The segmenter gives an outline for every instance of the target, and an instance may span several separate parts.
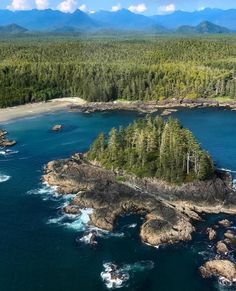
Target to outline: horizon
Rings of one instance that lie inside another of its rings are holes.
[[[158,12],[154,14],[144,14],[146,13],[132,11],[128,8],[123,8],[116,10],[110,10],[102,9],[95,11],[84,11],[83,9],[77,8],[75,10],[71,11],[63,11],[57,8],[53,8],[51,7],[43,9],[38,9],[36,6],[35,8],[25,9],[18,9],[14,10],[6,8],[0,8],[1,11],[19,12],[36,11],[56,11],[67,14],[72,14],[76,12],[76,11],[80,11],[85,13],[89,15],[101,12],[108,12],[115,13],[123,10],[124,11],[128,11],[131,13],[138,14],[136,15],[152,16],[156,16],[154,15],[161,16],[170,15],[176,13],[176,12],[180,12],[191,13],[204,11],[211,10],[220,10],[222,11],[233,10],[231,9],[236,10],[236,6],[235,8],[218,8],[204,7],[204,9],[187,10],[181,9],[176,10],[168,13],[158,13]]]
[[[223,9],[221,10],[235,9],[236,7],[234,0],[225,0],[224,2],[217,0],[200,0],[190,4],[190,1],[182,0],[162,0],[158,1],[152,0],[139,0],[141,1],[132,0],[122,1],[112,0],[107,3],[107,1],[103,0],[98,3],[93,0],[87,0],[85,5],[85,1],[75,0],[3,0],[0,4],[0,10],[20,11],[31,10],[35,9],[40,10],[47,10],[45,9],[57,10],[66,13],[72,13],[77,10],[81,10],[82,11],[89,14],[101,11],[105,11],[116,12],[122,9],[126,9],[134,13],[146,15],[162,15],[171,14],[177,11],[191,12],[204,10],[209,8],[210,9]]]

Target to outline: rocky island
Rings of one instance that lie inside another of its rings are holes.
[[[8,140],[6,137],[7,133],[8,132],[2,129],[0,129],[0,147],[10,147],[15,145],[16,143],[16,141],[14,140]]]
[[[71,158],[53,161],[47,163],[43,180],[50,185],[58,187],[57,191],[64,195],[73,193],[77,195],[64,210],[67,213],[76,213],[81,208],[92,208],[93,212],[90,216],[90,223],[99,228],[110,231],[114,229],[117,218],[121,215],[132,213],[143,215],[145,219],[140,230],[140,238],[145,243],[156,246],[191,240],[195,229],[194,221],[201,220],[201,213],[236,213],[236,197],[230,175],[224,172],[217,171],[209,154],[202,149],[189,130],[182,128],[178,121],[171,118],[166,122],[160,117],[153,118],[149,116],[133,123],[126,128],[112,129],[107,138],[104,134],[100,134],[86,154],[75,154]],[[224,241],[217,244],[220,255],[224,255],[227,249]],[[207,268],[212,270],[212,263],[202,267],[201,272],[206,277],[210,276]],[[215,240],[216,232],[208,229],[207,232],[211,240]],[[214,270],[213,275],[223,275],[221,268],[218,273]],[[234,237],[228,232],[224,238]],[[227,263],[231,269],[233,263]],[[218,261],[217,266],[222,266]]]

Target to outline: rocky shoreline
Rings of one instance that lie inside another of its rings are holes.
[[[8,140],[6,137],[7,133],[8,135],[7,131],[6,131],[2,129],[0,129],[0,147],[10,147],[15,145],[16,143],[16,141],[14,140]]]
[[[205,108],[209,107],[216,108],[226,108],[236,110],[236,101],[225,102],[221,102],[213,100],[199,99],[195,100],[187,99],[171,99],[173,100],[153,101],[146,102],[138,101],[124,101],[102,102],[84,102],[83,104],[75,105],[71,105],[70,108],[71,111],[78,111],[87,113],[116,110],[121,110],[136,111],[144,113],[152,113],[157,111],[160,109],[168,109],[163,115],[167,115],[177,108]]]
[[[77,154],[68,159],[53,161],[48,163],[45,169],[45,174],[42,180],[53,186],[58,186],[57,191],[64,195],[73,193],[77,195],[70,204],[76,206],[95,209],[91,217],[92,223],[97,227],[108,230],[113,230],[116,219],[119,215],[129,213],[141,213],[146,215],[146,222],[142,225],[140,233],[142,240],[153,245],[191,239],[191,234],[195,228],[191,225],[191,220],[199,220],[201,212],[210,213],[222,213],[236,214],[236,196],[231,184],[229,175],[218,171],[211,180],[205,181],[197,181],[180,185],[171,185],[158,179],[140,179],[136,177],[127,175],[125,181],[119,183],[118,178],[122,174],[104,169],[85,160],[82,154]],[[181,225],[185,224],[186,233],[183,233]],[[162,232],[165,233],[164,238],[159,239]],[[168,235],[168,229],[170,231],[169,238]]]
[[[212,179],[207,181],[197,181],[180,185],[171,185],[158,179],[141,179],[127,174],[121,183],[119,178],[123,173],[119,173],[105,169],[97,165],[87,161],[83,154],[75,154],[71,158],[49,162],[45,168],[45,173],[42,180],[52,186],[57,186],[57,192],[63,195],[72,194],[77,194],[64,209],[65,213],[70,214],[78,214],[82,208],[92,208],[93,212],[90,216],[90,223],[94,226],[104,230],[112,231],[115,226],[117,218],[121,215],[130,214],[139,214],[145,217],[144,223],[141,225],[140,234],[141,241],[152,246],[157,246],[176,243],[182,241],[188,241],[192,239],[192,235],[195,230],[194,221],[201,220],[201,213],[221,213],[236,214],[236,194],[232,186],[231,176],[226,173],[217,171]],[[217,242],[217,230],[213,227],[206,230],[206,236],[208,236],[210,241],[215,241],[216,258],[207,262],[199,269],[203,277],[207,278],[211,276],[223,277],[231,283],[235,282],[236,265],[224,257],[235,244],[236,240],[236,235],[231,231],[226,231],[223,240]],[[225,227],[230,226],[230,222],[226,220],[222,220],[218,224]]]

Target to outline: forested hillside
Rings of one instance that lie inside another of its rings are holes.
[[[213,163],[207,152],[203,151],[189,130],[182,128],[178,121],[171,118],[166,122],[160,117],[153,118],[149,116],[144,119],[137,120],[126,128],[121,128],[117,131],[114,127],[110,132],[108,138],[105,138],[104,134],[100,134],[91,147],[87,155],[88,159],[98,161],[102,165],[109,169],[118,169],[135,174],[141,177],[155,177],[163,179],[169,182],[180,183],[186,181],[191,181],[197,179],[204,180],[212,176],[214,169]]]
[[[3,107],[65,96],[78,96],[90,101],[108,101],[120,98],[130,100],[161,100],[169,98],[213,98],[219,96],[236,97],[236,36],[225,36],[191,37],[185,38],[165,36],[138,38],[123,38],[115,39],[111,37],[88,39],[50,37],[50,38],[0,39],[0,106]]]

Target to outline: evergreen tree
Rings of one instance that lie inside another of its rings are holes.
[[[104,166],[110,169],[117,169],[132,173],[141,177],[153,177],[160,178],[173,183],[181,183],[185,181],[191,181],[195,179],[204,180],[210,178],[214,172],[214,167],[213,162],[209,155],[204,151],[201,148],[190,131],[181,127],[180,123],[176,119],[170,118],[167,122],[159,117],[154,118],[148,115],[146,118],[140,119],[132,123],[126,128],[120,128],[118,132],[114,127],[110,132],[107,141],[104,140],[104,135],[99,135],[95,141],[87,155],[88,159],[95,160]]]

